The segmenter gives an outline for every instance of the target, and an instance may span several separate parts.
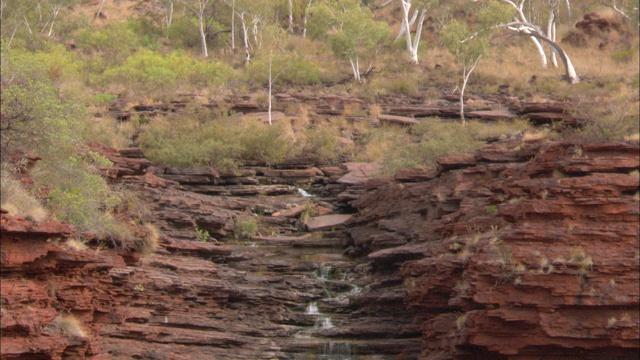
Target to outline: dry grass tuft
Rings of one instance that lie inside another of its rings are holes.
[[[133,124],[129,122],[120,124],[118,122],[115,118],[106,116],[86,121],[83,129],[82,130],[82,136],[85,140],[94,141],[116,148],[121,148],[131,146],[131,139],[135,132]]]
[[[84,330],[81,322],[74,316],[70,314],[66,314],[64,315],[60,315],[49,324],[47,326],[45,330],[50,333],[62,333],[74,336],[85,338],[87,337],[85,330]]]
[[[38,222],[42,221],[48,218],[49,215],[47,211],[34,196],[33,196],[23,187],[19,181],[12,178],[8,175],[8,170],[3,169],[1,177],[0,191],[1,197],[1,206],[12,214],[19,215],[31,220]]]
[[[150,224],[145,224],[144,227],[146,231],[143,237],[135,240],[134,245],[135,250],[143,256],[147,256],[154,253],[158,247],[160,237],[160,233],[158,229],[154,225]]]
[[[86,245],[87,241],[83,239],[75,238],[69,238],[65,243],[66,246],[71,249],[78,251],[84,251],[90,248]]]

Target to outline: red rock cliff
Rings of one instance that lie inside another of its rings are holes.
[[[635,358],[638,353],[638,175],[638,145],[630,143],[580,144],[565,142],[522,142],[518,140],[490,146],[473,153],[441,157],[438,167],[400,171],[395,178],[343,184],[334,181],[348,170],[333,168],[303,172],[318,194],[325,192],[339,201],[351,201],[358,211],[343,228],[327,230],[316,242],[335,247],[338,255],[344,243],[357,261],[336,263],[348,279],[322,279],[310,275],[321,270],[319,262],[307,260],[317,255],[304,249],[311,237],[253,239],[264,242],[279,241],[297,246],[250,246],[196,241],[194,226],[207,228],[218,240],[230,233],[235,219],[255,215],[263,225],[281,229],[294,228],[296,220],[267,214],[303,206],[308,199],[298,195],[289,178],[255,169],[225,176],[206,170],[145,169],[150,165],[136,150],[120,161],[112,178],[142,194],[141,199],[164,235],[157,253],[143,259],[107,248],[80,251],[67,248],[64,239],[74,235],[71,227],[57,223],[38,223],[2,214],[2,359],[144,358],[161,359],[268,359],[318,355],[332,343],[347,340],[360,358],[395,359],[526,359],[535,358],[572,359]],[[304,311],[313,300],[323,313],[332,313],[334,326],[317,331],[323,338],[295,337],[313,329],[318,317]],[[83,331],[65,329],[55,320],[71,313]]]
[[[422,317],[423,359],[503,358],[508,359],[632,359],[639,355],[638,308],[639,301],[638,202],[638,143],[579,144],[568,142],[512,142],[487,147],[473,153],[440,157],[438,167],[399,172],[395,181],[371,183],[367,193],[354,202],[360,213],[351,220],[349,226],[355,252],[366,255],[372,264],[372,274],[383,273],[400,278],[406,291],[406,302],[418,318]]]

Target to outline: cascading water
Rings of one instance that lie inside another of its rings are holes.
[[[330,329],[334,327],[332,322],[331,317],[324,317],[324,318],[317,320],[315,326],[317,328],[326,329]]]
[[[317,304],[317,302],[310,302],[308,306],[307,307],[306,314],[309,315],[319,315],[320,313]]]
[[[356,359],[355,354],[352,348],[351,343],[347,342],[330,342],[323,345],[319,359],[326,360],[352,360]]]
[[[325,280],[329,280],[332,269],[332,267],[324,264],[325,263],[322,263],[320,269],[316,270],[314,274],[319,279]]]

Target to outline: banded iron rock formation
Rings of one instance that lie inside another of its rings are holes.
[[[303,158],[275,169],[248,167],[224,175],[212,169],[155,168],[137,148],[116,150],[92,144],[116,164],[105,172],[116,186],[139,191],[140,206],[163,233],[158,251],[147,257],[89,238],[90,249],[76,251],[65,239],[85,237],[66,224],[34,221],[5,213],[1,214],[2,243],[1,272],[2,359],[333,359],[349,357],[367,359],[635,359],[639,354],[638,143],[579,143],[511,138],[471,153],[440,157],[436,167],[399,171],[393,179],[369,179],[371,164],[347,164],[334,168]],[[261,233],[246,240],[233,240],[234,224],[243,219],[256,219]],[[61,329],[60,321],[69,313],[79,321],[76,330]],[[211,236],[208,242],[198,242],[194,228],[207,229]]]

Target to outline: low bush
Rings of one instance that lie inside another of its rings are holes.
[[[127,22],[110,22],[101,28],[93,27],[87,27],[78,31],[74,34],[74,38],[77,48],[87,55],[94,54],[100,56],[103,60],[105,65],[112,66],[122,63],[127,57],[133,53],[135,48],[139,45],[137,36]]]
[[[391,176],[399,169],[434,165],[437,157],[446,154],[474,151],[484,145],[486,139],[503,135],[509,135],[514,132],[530,128],[530,123],[520,120],[491,124],[469,120],[465,126],[456,121],[434,118],[427,118],[421,120],[419,124],[406,128],[395,126],[384,125],[365,134],[362,146],[363,150],[357,152],[356,159],[363,161],[379,161],[383,164],[379,175],[386,176]]]
[[[639,116],[637,94],[635,100],[632,95],[627,96],[620,96],[611,100],[604,106],[600,104],[596,106],[587,104],[587,99],[580,107],[578,114],[587,118],[586,123],[580,135],[587,141],[612,141],[623,140],[636,136],[640,131],[640,120]]]
[[[243,219],[236,219],[234,229],[233,231],[235,239],[249,239],[257,233],[258,229],[258,223],[256,219],[252,218],[247,218]]]
[[[271,59],[272,65],[272,79],[277,77],[276,82],[294,85],[311,85],[320,83],[320,71],[318,66],[314,63],[308,61],[299,55],[293,54],[284,54],[279,56],[275,56]],[[246,70],[246,74],[247,80],[257,82],[267,86],[268,82],[268,76],[269,58],[265,56],[259,57],[247,65]]]
[[[139,143],[149,158],[157,164],[185,167],[211,166],[220,170],[230,170],[246,160],[272,165],[299,153],[300,147],[288,123],[284,121],[279,121],[270,126],[254,118],[231,117],[203,108],[198,109],[189,109],[179,115],[153,119],[148,125],[144,125],[139,139]]]
[[[164,54],[146,49],[142,49],[126,59],[121,65],[107,69],[101,77],[101,81],[104,86],[111,83],[118,83],[124,86],[132,92],[141,95],[162,94],[166,91],[171,91],[177,87],[182,88],[202,87],[222,85],[234,76],[234,72],[232,68],[225,64],[213,61],[207,61],[196,59],[180,51],[175,51],[168,54]]]

